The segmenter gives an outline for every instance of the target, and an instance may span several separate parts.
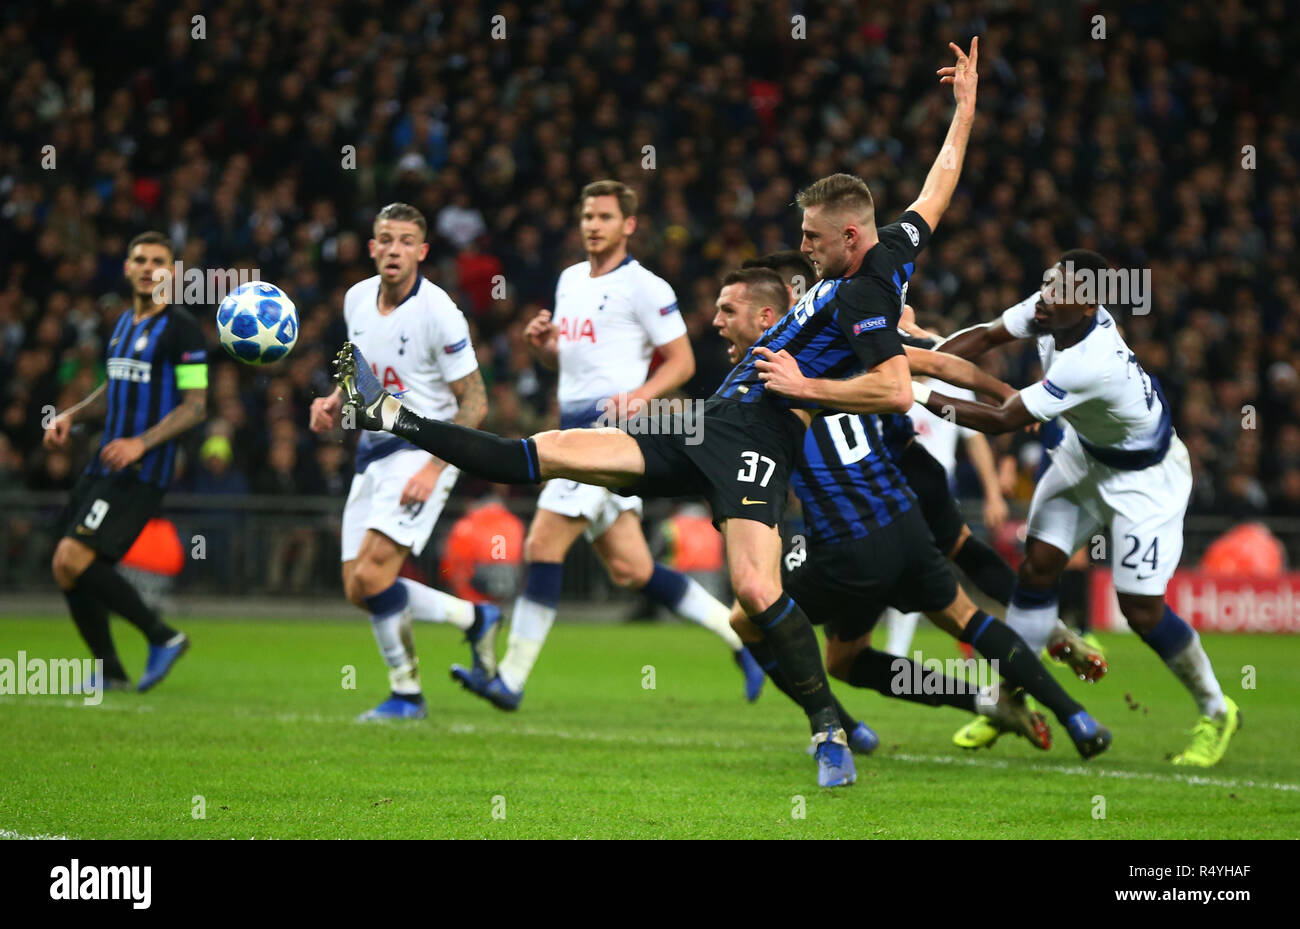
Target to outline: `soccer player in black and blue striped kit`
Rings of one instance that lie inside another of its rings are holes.
[[[790,484],[803,506],[807,545],[792,545],[783,562],[783,589],[801,605],[812,623],[825,625],[827,640],[826,667],[833,678],[917,703],[946,706],[987,716],[999,731],[1015,731],[1045,750],[1051,743],[1044,721],[1018,698],[1001,690],[997,703],[981,701],[971,686],[915,666],[914,661],[870,648],[869,635],[885,606],[925,613],[935,624],[997,662],[1004,678],[1049,706],[1069,731],[1080,753],[1088,758],[1108,747],[1109,737],[1045,670],[1034,653],[1010,627],[977,608],[957,583],[949,563],[938,547],[914,495],[885,446],[876,416],[831,411],[815,418],[805,434]],[[755,269],[730,273],[723,281],[713,325],[731,345],[731,357],[736,360],[773,324],[786,301],[785,282],[771,270]],[[916,371],[982,388],[994,383],[971,365],[940,353],[907,351],[906,356]],[[775,684],[793,700],[797,694],[753,625],[734,615],[732,620],[755,658],[767,669]],[[836,701],[836,711],[856,751],[874,748],[860,724]],[[796,399],[807,395],[808,379],[796,370],[787,378],[768,380],[768,386]]]
[[[52,572],[66,599],[74,622],[95,658],[102,660],[102,686],[106,689],[129,689],[130,680],[116,652],[109,629],[109,612],[117,613],[137,627],[149,642],[148,660],[136,688],[143,692],[160,683],[189,646],[188,637],[167,625],[114,566],[124,556],[148,521],[157,513],[175,468],[176,438],[206,418],[207,365],[205,341],[197,321],[184,309],[167,303],[165,277],[173,272],[173,246],[161,232],[145,232],[131,240],[123,270],[133,294],[133,306],[117,320],[106,350],[107,381],[79,403],[54,417],[43,438],[48,447],[63,447],[75,422],[105,421],[98,450],[74,488],[61,520],[62,536],[53,555]]]
[[[516,441],[423,418],[386,393],[354,346],[347,343],[339,354],[337,378],[362,427],[389,431],[472,473],[500,483],[532,483],[558,476],[643,496],[706,496],[725,539],[732,588],[753,625],[762,630],[812,727],[820,786],[851,785],[857,777],[847,738],[836,714],[814,630],[800,606],[781,589],[779,525],[796,456],[812,414],[807,408],[850,403],[877,412],[904,412],[912,406],[910,373],[895,331],[901,306],[900,291],[924,242],[952,199],[973,122],[976,90],[977,39],[968,55],[951,42],[957,64],[939,70],[941,83],[952,85],[957,106],[948,134],[917,199],[898,223],[877,231],[870,193],[862,180],[841,174],[818,180],[801,194],[805,243],[825,280],[759,341],[760,360],[741,363],[704,407],[698,430],[667,423],[668,430],[559,430]],[[849,385],[831,401],[793,402],[768,388],[768,369],[779,352],[781,363],[804,368],[819,383]]]

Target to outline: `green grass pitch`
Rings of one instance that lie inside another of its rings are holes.
[[[1196,711],[1190,699],[1150,651],[1131,635],[1105,636],[1112,674],[1098,685],[1066,684],[1114,733],[1114,747],[1098,759],[1082,763],[1055,722],[1056,746],[1045,754],[1008,735],[992,749],[966,753],[949,742],[964,716],[948,709],[914,706],[837,683],[840,699],[881,733],[882,746],[872,758],[858,758],[859,783],[831,791],[817,789],[802,714],[769,684],[755,706],[744,703],[739,674],[720,642],[698,629],[677,625],[555,626],[518,713],[505,714],[463,692],[448,680],[446,667],[468,657],[454,629],[421,625],[416,630],[431,718],[416,723],[355,724],[352,718],[386,695],[386,679],[366,622],[191,620],[182,623],[195,645],[164,684],[149,694],[107,694],[101,707],[83,707],[75,697],[0,696],[0,836],[60,835],[81,838],[1219,838],[1292,837],[1300,833],[1300,742],[1294,722],[1300,689],[1300,638],[1205,635],[1205,644],[1226,690],[1243,708],[1244,726],[1221,765],[1211,770],[1173,768],[1164,757],[1182,747]],[[67,619],[0,618],[0,658],[81,657],[83,647]],[[129,671],[138,676],[144,644],[132,628],[116,621],[114,631]],[[929,657],[956,657],[951,641],[930,630],[916,639]],[[343,687],[347,665],[356,667],[355,690]]]

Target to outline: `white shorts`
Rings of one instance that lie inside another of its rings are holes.
[[[1176,434],[1164,459],[1157,465],[1138,471],[1115,469],[1099,463],[1084,451],[1074,430],[1069,429],[1036,487],[1030,506],[1027,536],[1041,540],[1070,555],[1085,544],[1092,550],[1092,539],[1103,529],[1109,529],[1113,584],[1116,592],[1143,595],[1162,595],[1180,560],[1183,543],[1183,519],[1193,485],[1188,452]]]
[[[363,473],[354,476],[343,512],[341,535],[341,560],[345,562],[357,558],[366,530],[374,529],[418,555],[422,552],[459,475],[459,470],[451,465],[446,466],[439,476],[429,497],[424,503],[402,507],[400,503],[402,492],[408,480],[428,462],[431,456],[422,449],[406,448],[372,461]]]
[[[556,478],[548,481],[538,498],[538,508],[571,517],[585,518],[590,524],[584,534],[587,539],[593,542],[605,533],[623,512],[633,511],[640,517],[642,510],[642,499],[636,496],[621,496],[604,487]]]

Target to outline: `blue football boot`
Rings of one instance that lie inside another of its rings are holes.
[[[419,720],[427,718],[427,704],[422,695],[417,695],[415,700],[393,694],[376,707],[361,714],[356,718],[356,722],[361,722],[408,719],[413,720]]]
[[[502,682],[499,675],[488,678],[477,668],[468,668],[457,664],[451,666],[451,678],[468,691],[488,701],[502,711],[513,711],[517,709],[523,697],[523,691],[513,691]]]
[[[157,685],[165,678],[179,659],[190,648],[190,641],[184,633],[179,633],[162,645],[149,645],[145,670],[136,686],[139,692],[145,692]]]
[[[743,647],[734,654],[734,661],[744,674],[745,695],[748,702],[755,702],[760,694],[766,678],[766,674],[747,648]]]
[[[1081,711],[1066,719],[1066,727],[1075,746],[1081,756],[1086,759],[1093,757],[1103,752],[1110,746],[1112,739],[1110,731],[1085,712]]]
[[[813,740],[816,745],[815,757],[818,765],[818,785],[826,788],[852,785],[856,780],[856,769],[844,730],[837,727],[830,727],[826,731],[813,736]]]
[[[880,744],[878,734],[863,722],[859,721],[852,731],[848,735],[848,744],[854,753],[865,755],[871,754]]]

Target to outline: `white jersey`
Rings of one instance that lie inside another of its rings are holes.
[[[448,384],[472,373],[479,367],[465,317],[447,293],[418,274],[412,292],[392,311],[382,315],[378,308],[380,277],[376,275],[352,286],[344,297],[344,316],[350,340],[358,346],[387,391],[400,396],[404,404],[427,418],[446,420],[455,415],[459,405]],[[401,449],[414,448],[409,442],[386,433],[366,430],[358,442],[356,471],[360,474],[370,462]]]
[[[973,434],[973,430],[933,413],[919,403],[915,403],[908,414],[914,426],[917,440],[944,468],[951,482],[956,469],[956,452],[958,440],[966,438]],[[955,399],[976,401],[976,393],[966,388],[960,388],[932,378],[928,384],[933,390]]]
[[[1052,334],[1038,335],[1032,325],[1037,293],[1003,312],[1002,321],[1009,334],[1019,338],[1035,336],[1045,378],[1019,392],[1026,409],[1041,422],[1060,415],[1077,433],[1087,451],[1117,461],[1136,457],[1131,453],[1157,452],[1167,448],[1172,431],[1170,415],[1157,384],[1150,378],[1118,332],[1111,314],[1103,307],[1098,308],[1093,326],[1077,344],[1058,351]]]
[[[599,402],[619,393],[633,390],[645,383],[654,349],[687,334],[671,285],[629,257],[615,269],[595,278],[590,276],[590,262],[584,261],[565,269],[558,278],[553,322],[558,328],[558,393],[562,428],[589,426],[600,414]]]

